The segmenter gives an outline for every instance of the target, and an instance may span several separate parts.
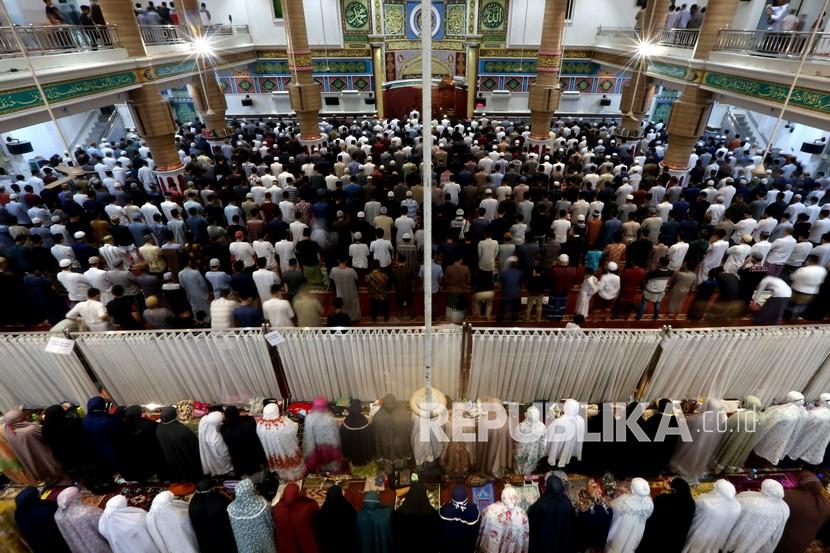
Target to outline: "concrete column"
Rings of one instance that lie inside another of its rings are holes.
[[[679,99],[674,103],[668,125],[668,146],[662,164],[670,170],[684,172],[689,169],[689,159],[696,143],[704,131],[709,118],[713,102],[711,94],[695,85],[686,85]]]
[[[632,74],[630,80],[623,89],[620,108],[623,115],[622,122],[623,135],[627,135],[634,139],[639,138],[643,117],[648,111],[653,97],[654,87],[653,80],[646,75],[647,69],[647,59],[640,59],[636,70]],[[669,4],[669,0],[650,0],[642,16],[643,27],[640,39],[647,43],[655,43],[665,23]]]
[[[138,134],[146,141],[156,165],[155,168],[162,190],[177,189],[184,191],[184,183],[181,177],[184,168],[179,158],[175,142],[176,127],[168,101],[163,97],[155,84],[148,83],[137,89],[130,92],[130,97],[128,101],[131,110]]]
[[[702,90],[695,84],[688,84],[684,88],[680,98],[674,104],[668,126],[668,143],[663,165],[671,170],[684,172],[689,170],[689,159],[699,138],[703,133],[710,114],[713,102],[711,93]],[[710,0],[706,7],[707,9],[699,34],[693,58],[698,60],[707,59],[714,47],[720,29],[730,25],[738,5],[738,0]]]
[[[477,94],[478,66],[480,45],[481,35],[467,35],[467,42],[466,69],[466,78],[468,86],[466,117],[471,120],[474,116],[475,102]]]
[[[191,33],[194,33],[201,28],[201,19],[199,15],[199,8],[200,0],[175,0],[177,13],[179,16],[179,23],[186,25],[191,28]]]
[[[549,139],[551,120],[558,106],[561,93],[559,79],[562,57],[562,44],[567,0],[546,0],[542,30],[541,43],[537,59],[537,77],[534,83],[530,85],[528,102],[531,113],[531,140],[542,141]]]
[[[716,44],[719,33],[721,29],[731,26],[735,13],[737,9],[739,0],[710,0],[706,7],[706,13],[698,35],[698,39],[693,56],[696,59],[707,59]]]
[[[101,0],[100,5],[102,12],[107,23],[117,25],[117,31],[121,45],[126,49],[130,58],[139,57],[145,57],[146,53],[145,46],[141,37],[133,6],[134,6],[133,0]]]
[[[225,96],[218,84],[214,72],[208,68],[203,68],[201,77],[197,75],[187,86],[196,107],[203,120],[205,127],[202,131],[202,136],[210,142],[215,141],[221,143],[224,138],[231,136],[233,132],[226,122],[227,105]],[[202,67],[201,59],[198,64]]]
[[[312,78],[312,58],[308,43],[302,0],[281,0],[288,43],[288,54],[289,68],[292,75],[291,81],[288,87],[290,103],[297,116],[300,127],[300,140],[306,144],[312,144],[320,141],[321,135],[318,124],[319,114],[322,104],[319,85]]]
[[[384,44],[382,35],[370,35],[371,42],[373,73],[375,102],[376,110],[378,119],[385,119],[385,114],[383,96],[383,85],[385,81],[385,71]]]

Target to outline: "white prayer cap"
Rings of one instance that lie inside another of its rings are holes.
[[[85,232],[81,231],[78,231],[73,234],[74,239],[79,240],[83,239],[86,235]]]
[[[584,222],[585,218],[585,216],[581,214],[580,213],[577,217],[577,222]]]
[[[492,193],[492,189],[489,188],[485,190],[485,195],[491,195]]]
[[[91,265],[96,265],[99,263],[99,259],[97,256],[93,256],[89,258],[88,259],[88,264]]]
[[[382,214],[386,214],[387,212],[387,208],[384,206],[383,205],[380,209],[380,213]]]
[[[354,239],[356,240],[360,240],[362,237],[362,233],[358,232],[355,232],[354,235]]]
[[[357,213],[357,217],[360,218],[365,218],[365,212],[361,211]]]
[[[463,216],[464,214],[464,210],[459,208],[459,209],[456,210],[456,215],[459,216]]]
[[[630,194],[626,196],[626,200],[632,200],[632,201],[634,200],[634,196]]]
[[[617,263],[612,261],[607,264],[607,269],[612,272],[617,270],[619,268],[618,267]]]
[[[31,221],[33,225],[39,225],[43,222],[42,221],[40,218],[34,217],[36,218],[32,218]]]
[[[406,193],[406,197],[409,198],[413,196],[412,192],[411,190],[407,190]]]
[[[59,263],[59,266],[62,268],[66,268],[71,266],[72,263],[71,260],[64,258],[66,259],[62,259]]]
[[[402,235],[402,239],[404,240],[408,240],[412,238],[412,237],[411,233],[407,232]]]
[[[565,265],[569,264],[569,256],[566,254],[560,254],[558,257],[558,262],[563,265]]]
[[[56,215],[51,216],[51,220],[53,223],[57,223],[61,220],[60,216]]]
[[[210,267],[219,267],[220,265],[220,260],[217,258],[212,258],[209,263]]]
[[[637,496],[646,497],[650,495],[650,487],[647,481],[642,478],[634,478],[631,483],[631,492]]]

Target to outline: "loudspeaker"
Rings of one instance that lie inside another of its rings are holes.
[[[601,98],[599,103],[600,105],[601,106],[606,107],[611,105],[611,100],[607,98]]]
[[[364,99],[365,104],[368,105],[375,105],[376,103],[376,99],[373,97],[368,97]]]
[[[10,155],[20,155],[32,152],[33,148],[30,142],[26,141],[15,141],[11,142],[7,142],[6,146],[8,151]]]
[[[250,107],[253,106],[253,101],[251,98],[247,97],[241,100],[241,105],[246,107]]]
[[[801,148],[801,152],[813,154],[821,154],[824,150],[826,143],[822,142],[803,142]]]

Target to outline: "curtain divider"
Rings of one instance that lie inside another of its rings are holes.
[[[459,385],[459,395],[458,400],[467,396],[470,379],[472,360],[472,326],[466,322],[462,326],[462,348],[460,358]]]
[[[64,329],[65,338],[72,340],[74,344],[73,351],[85,371],[92,381],[98,391],[109,398],[113,398],[103,381],[96,373],[83,351],[72,332],[68,329]]]
[[[277,347],[270,344],[266,341],[266,346],[268,350],[269,356],[281,396],[284,398],[284,406],[288,407],[290,400],[291,392],[279,352]],[[261,328],[263,339],[265,339],[265,335],[270,331],[270,323],[264,322]]]
[[[660,360],[663,351],[662,342],[662,338],[658,343],[648,363],[641,376],[634,393],[634,397],[639,401],[641,401],[646,392],[653,377]],[[668,337],[671,332],[671,326],[667,325],[660,328],[664,338]]]

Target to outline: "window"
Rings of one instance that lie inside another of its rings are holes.
[[[565,20],[570,22],[573,18],[573,12],[575,0],[567,0],[566,7],[566,11]]]

